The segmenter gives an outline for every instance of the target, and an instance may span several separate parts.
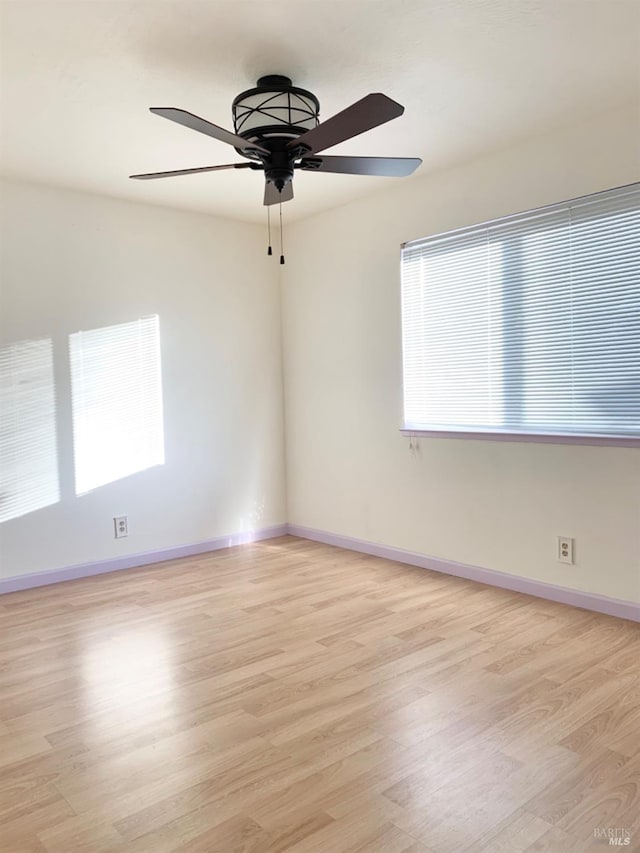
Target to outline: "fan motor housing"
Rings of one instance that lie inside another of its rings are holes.
[[[309,91],[293,86],[290,78],[282,75],[268,75],[258,79],[256,88],[250,89],[236,96],[232,105],[233,120],[235,133],[252,142],[262,142],[274,137],[285,137],[288,141],[318,126],[320,105],[315,95]]]
[[[238,95],[233,101],[232,110],[235,133],[251,142],[255,142],[268,149],[269,155],[237,149],[240,154],[263,161],[266,179],[274,184],[280,190],[293,179],[296,158],[300,156],[300,151],[288,149],[287,143],[319,125],[319,101],[313,93],[292,85],[291,79],[282,75],[268,75],[258,79],[257,86]]]

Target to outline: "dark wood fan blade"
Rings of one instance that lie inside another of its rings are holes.
[[[290,182],[286,184],[281,192],[277,188],[271,181],[267,181],[265,185],[264,201],[264,205],[268,206],[281,203],[292,200],[294,196],[292,183]]]
[[[131,179],[144,180],[154,179],[209,172],[221,170],[249,168],[253,168],[251,163],[237,163],[235,164],[221,165],[206,167],[151,173],[138,174],[129,176]]]
[[[322,156],[301,160],[299,167],[306,171],[315,171],[345,174],[378,176],[399,177],[410,175],[423,161],[417,158],[327,156]]]
[[[351,138],[402,115],[404,107],[381,93],[371,93],[349,107],[293,140],[288,145],[288,149],[293,149],[298,145],[304,145],[312,152],[318,152]]]
[[[211,123],[187,111],[176,108],[150,108],[150,112],[175,122],[243,150],[248,149],[259,151],[263,153],[269,153],[266,149],[239,136],[225,129]]]

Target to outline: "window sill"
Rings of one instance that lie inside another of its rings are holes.
[[[404,426],[400,431],[402,435],[412,437],[502,441],[509,442],[539,443],[567,445],[614,446],[640,449],[640,437],[628,437],[605,435],[584,435],[508,432],[487,432],[479,431],[475,432],[448,430],[429,430]]]

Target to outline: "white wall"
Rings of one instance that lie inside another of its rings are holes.
[[[418,455],[410,455],[408,441],[398,433],[403,415],[399,283],[399,243],[640,179],[640,121],[637,104],[589,123],[483,158],[454,170],[393,186],[377,195],[291,225],[283,284],[283,321],[285,345],[285,394],[289,522],[626,600],[640,600],[640,451],[628,449],[422,438]],[[576,537],[578,564],[572,568],[555,561],[555,537],[559,534]]]
[[[61,501],[0,524],[1,577],[7,577],[204,540],[285,522],[283,459],[281,343],[277,264],[266,257],[263,228],[85,194],[9,182],[2,183],[2,304],[0,314],[0,344],[50,336],[54,346]],[[117,324],[157,313],[160,319],[164,402],[165,464],[135,474],[79,497],[74,494],[68,344],[69,333]],[[112,516],[129,515],[130,537],[116,541],[113,537]]]
[[[640,452],[626,449],[434,439],[420,441],[420,454],[412,455],[398,430],[401,423],[401,355],[399,285],[399,245],[402,241],[640,179],[640,120],[637,109],[602,116],[600,120],[481,159],[457,169],[408,182],[390,182],[378,195],[289,226],[285,268],[265,257],[263,228],[89,195],[9,182],[2,184],[2,292],[0,344],[51,336],[55,347],[60,502],[0,524],[1,578],[189,543],[287,521],[284,484],[280,328],[277,276],[281,275],[286,384],[287,497],[290,522],[628,600],[640,600]],[[78,497],[74,492],[68,353],[69,333],[133,320],[157,312],[161,321],[166,463]],[[578,565],[565,567],[554,560],[555,535],[576,536]],[[111,518],[119,513],[130,516],[130,538],[114,541]]]

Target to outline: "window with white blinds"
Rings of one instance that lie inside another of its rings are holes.
[[[58,472],[56,427],[56,401],[54,377],[53,344],[50,338],[16,342],[0,348],[0,522],[4,522],[57,503],[60,498]]]
[[[404,429],[416,431],[640,438],[640,183],[406,244],[402,250],[402,300],[404,388]]]
[[[80,494],[164,462],[164,444],[159,325],[158,315],[118,325],[74,333],[69,337],[70,355],[76,493]]]

